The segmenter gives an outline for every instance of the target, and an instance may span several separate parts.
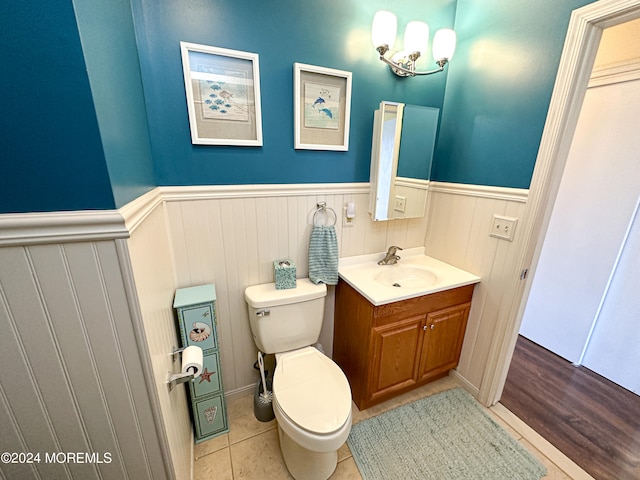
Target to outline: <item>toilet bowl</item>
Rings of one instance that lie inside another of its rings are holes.
[[[245,296],[248,306],[250,326],[256,346],[264,353],[276,354],[276,366],[273,378],[273,407],[278,426],[278,433],[281,449],[286,466],[293,477],[298,480],[326,480],[337,467],[337,451],[345,442],[350,432],[352,421],[351,412],[352,406],[351,391],[347,378],[338,365],[311,345],[316,343],[322,327],[326,284],[314,284],[308,279],[298,279],[296,288],[278,290],[273,283],[246,287]]]
[[[295,351],[276,355],[277,363],[273,383],[273,406],[278,425],[281,448],[287,467],[294,478],[309,480],[324,480],[332,474],[337,464],[337,451],[345,442],[349,434],[352,422],[351,409],[351,391],[346,377],[340,368],[330,359],[313,347],[306,347]]]

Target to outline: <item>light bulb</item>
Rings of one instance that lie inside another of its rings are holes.
[[[433,57],[436,62],[443,59],[450,61],[455,51],[456,43],[456,33],[451,29],[440,29],[435,34],[433,42]]]
[[[397,29],[397,20],[395,15],[390,12],[382,10],[377,12],[374,17],[372,25],[372,41],[374,48],[376,48],[382,45],[386,45],[390,48],[394,45]]]
[[[404,36],[404,50],[409,54],[416,52],[419,52],[421,56],[425,54],[428,48],[429,28],[426,23],[419,21],[412,21],[407,24]]]

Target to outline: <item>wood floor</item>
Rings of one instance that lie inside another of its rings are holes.
[[[607,380],[584,367],[577,367],[525,338],[519,336],[502,398],[500,402],[597,480],[640,480],[640,397]]]

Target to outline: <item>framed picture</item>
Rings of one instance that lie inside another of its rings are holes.
[[[262,146],[262,132],[259,69],[259,63],[257,54],[183,42],[180,42],[186,95],[192,143],[208,145]]]
[[[348,151],[349,137],[352,74],[349,72],[298,63],[294,63],[294,137],[295,149],[325,150]]]

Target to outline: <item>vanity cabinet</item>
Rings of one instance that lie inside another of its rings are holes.
[[[354,402],[362,410],[419,386],[447,375],[458,363],[470,308],[474,285],[465,286],[410,299],[375,306],[341,278],[336,289],[333,360],[342,368],[350,382]]]

